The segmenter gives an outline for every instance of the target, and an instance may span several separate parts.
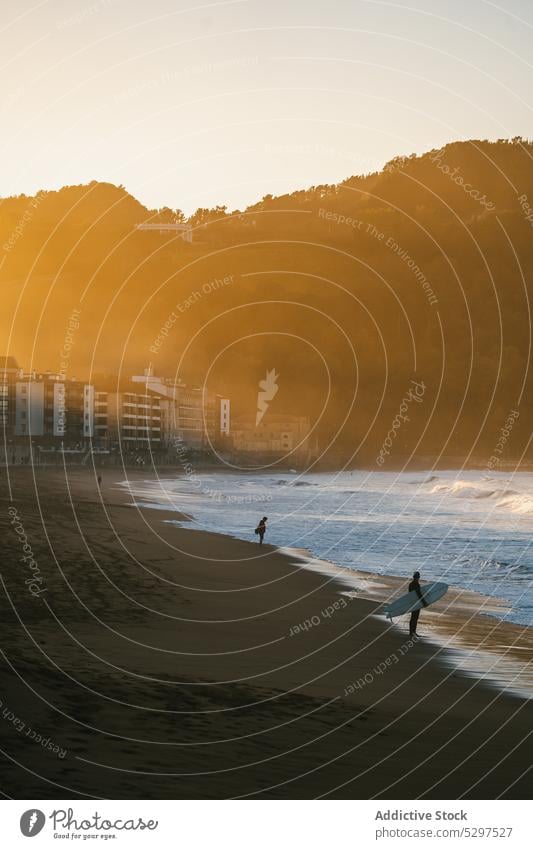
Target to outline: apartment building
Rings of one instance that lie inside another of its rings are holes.
[[[230,432],[230,399],[220,398],[220,413],[219,426],[221,435],[225,436],[229,436]]]
[[[285,415],[267,414],[257,427],[254,418],[243,417],[235,420],[232,429],[233,446],[235,450],[240,452],[271,457],[284,457],[288,455],[295,457],[307,457],[311,449],[310,428],[309,419],[305,417]]]
[[[20,372],[14,384],[14,412],[12,434],[15,438],[24,437],[38,438],[45,445],[55,442],[73,446],[81,446],[93,436],[93,410],[94,386],[75,379],[64,380],[58,375],[50,372],[34,373],[27,375]]]
[[[186,385],[182,382],[156,376],[148,368],[142,376],[134,376],[131,381],[144,385],[146,392],[160,399],[162,428],[160,433],[164,446],[172,446],[176,440],[186,443],[194,450],[205,449],[230,433],[230,401],[203,388]]]
[[[143,375],[120,380],[102,377],[93,383],[68,379],[51,372],[24,373],[12,357],[0,359],[0,423],[3,427],[5,445],[25,446],[30,438],[42,451],[53,451],[58,448],[81,452],[88,447],[106,451],[133,451],[172,452],[177,439],[195,450],[205,450],[230,432],[230,401],[201,388],[155,376],[149,370]]]
[[[119,448],[126,452],[144,450],[160,451],[162,443],[161,438],[161,406],[158,398],[143,390],[139,385],[129,381],[114,389],[96,389],[94,397],[94,431],[96,447]]]
[[[0,427],[3,434],[11,435],[14,429],[16,410],[16,388],[17,380],[22,376],[22,371],[19,367],[17,361],[12,357],[0,357]]]

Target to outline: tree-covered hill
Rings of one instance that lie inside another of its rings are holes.
[[[458,142],[420,156],[394,159],[379,173],[350,177],[341,184],[317,186],[278,197],[268,196],[244,211],[199,210],[188,220],[193,228],[192,245],[177,237],[135,230],[138,222],[183,221],[177,197],[163,210],[148,210],[121,187],[97,183],[0,201],[0,261],[2,353],[14,354],[25,367],[57,369],[70,313],[81,310],[69,361],[70,375],[138,370],[151,363],[157,371],[208,384],[231,395],[238,413],[254,409],[258,381],[270,367],[280,372],[277,411],[310,415],[331,457],[344,460],[353,455],[367,462],[376,456],[414,379],[425,386],[422,402],[413,402],[393,441],[397,457],[413,451],[420,455],[491,456],[511,410],[520,411],[501,456],[530,458],[532,387],[530,372],[533,228],[533,144],[517,139],[492,143],[481,141]]]

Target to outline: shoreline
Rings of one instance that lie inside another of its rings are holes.
[[[505,599],[451,585],[444,599],[431,606],[431,611],[423,611],[422,626],[430,629],[423,638],[431,641],[443,651],[442,664],[448,668],[453,660],[464,675],[478,678],[488,686],[525,698],[533,697],[533,627],[499,619],[495,614],[509,608]],[[276,551],[306,569],[326,576],[339,586],[339,593],[355,592],[359,598],[378,603],[378,610],[384,604],[406,591],[407,580],[399,576],[344,567],[333,562],[315,557],[311,551],[304,549],[270,546]],[[124,491],[132,498],[138,509],[166,510],[162,503],[143,496],[136,505],[135,490],[124,487]],[[169,521],[187,529],[187,522],[195,520],[193,515],[171,510]],[[405,627],[397,619],[393,626],[405,636]],[[220,536],[245,542],[241,537],[221,533]],[[201,528],[194,528],[197,532],[211,533]]]
[[[448,670],[453,664],[466,675],[483,681],[488,686],[529,700],[533,695],[533,628],[496,618],[491,614],[507,607],[504,600],[451,585],[444,598],[431,606],[431,610],[424,610],[420,628],[427,629],[422,639],[435,643],[444,652],[440,661]],[[332,577],[338,584],[341,595],[353,594],[378,603],[377,614],[387,626],[380,607],[406,591],[406,579],[399,576],[350,569],[315,557],[309,552],[280,548],[291,556],[300,557],[304,567]],[[407,616],[390,624],[405,636]],[[517,645],[519,640],[526,645]],[[507,642],[499,643],[500,638]]]
[[[3,567],[1,698],[11,712],[68,752],[61,761],[6,727],[7,786],[14,798],[65,798],[65,794],[101,798],[517,798],[528,794],[528,737],[533,729],[528,700],[464,675],[459,667],[441,662],[446,652],[429,638],[407,646],[405,634],[386,624],[370,591],[347,597],[348,588],[266,544],[260,553],[256,544],[173,524],[176,512],[136,507],[121,480],[147,481],[151,472],[105,474],[101,493],[92,472],[35,470],[19,469],[12,479],[14,501],[47,587],[42,599],[31,598],[24,587],[15,534],[6,530],[7,567]],[[298,626],[316,617],[319,623],[307,629]],[[430,631],[430,614],[420,623]],[[2,511],[10,504],[4,491]]]
[[[530,699],[533,695],[533,628],[495,618],[491,614],[508,607],[504,599],[450,585],[449,590],[443,600],[431,605],[431,611],[423,611],[422,627],[429,628],[430,633],[421,638],[438,646],[440,656],[435,660],[448,670],[458,668],[465,677],[477,679],[487,687],[521,698]],[[274,550],[305,569],[328,577],[341,595],[353,595],[378,604],[376,617],[383,605],[406,590],[406,579],[398,576],[353,569],[314,556],[310,551],[296,548],[270,546]],[[163,505],[144,496],[138,509],[166,510]],[[193,515],[176,511],[176,522],[185,529],[191,530],[187,523],[195,520]],[[389,626],[382,618],[385,627],[393,627],[407,640],[408,634],[398,619]],[[220,536],[245,542],[240,537],[219,533]],[[135,504],[135,490],[126,490]],[[199,533],[212,533],[202,528],[194,528]],[[516,645],[519,639],[527,645]]]
[[[436,456],[390,457],[387,467],[379,466],[370,459],[354,466],[345,466],[341,464],[325,462],[312,467],[314,473],[338,473],[356,471],[385,472],[425,472],[430,473],[438,471],[483,471],[488,473],[507,472],[533,472],[533,461],[520,458],[513,460],[502,460],[490,466],[490,458],[475,458],[465,462],[464,457],[444,457]],[[133,462],[126,464],[122,455],[100,455],[97,453],[90,455],[95,468],[113,473],[122,468],[128,472],[151,471],[148,466],[140,466]],[[53,462],[42,461],[34,456],[34,465],[41,468],[62,469],[65,463],[71,470],[82,470],[88,467],[83,463],[72,460],[73,453],[57,451],[57,461]],[[215,462],[207,456],[194,459],[200,471],[220,471],[227,472],[227,465],[223,462]],[[307,464],[298,469],[298,464],[286,464],[274,460],[272,467],[276,472],[299,474],[308,470]],[[158,470],[176,472],[183,475],[184,471],[183,464],[166,462],[161,459]],[[10,468],[15,469],[29,464],[20,461],[5,463],[5,457],[0,462],[0,468]],[[234,475],[247,474],[255,470],[255,465],[248,468],[231,468]],[[84,456],[86,452],[79,452],[79,457]]]
[[[499,609],[506,608],[505,621],[513,622],[520,626],[533,627],[527,601],[527,596],[520,592],[520,588],[515,581],[504,584],[505,575],[501,572],[500,594],[492,595],[495,584],[491,576],[485,580],[481,574],[481,567],[485,565],[497,567],[511,565],[507,562],[500,563],[490,560],[491,555],[486,555],[486,561],[483,553],[473,554],[473,559],[479,561],[474,567],[474,580],[469,568],[464,581],[462,574],[457,574],[458,565],[449,572],[450,565],[447,561],[453,559],[450,557],[439,563],[439,569],[432,571],[431,567],[425,573],[425,580],[445,580],[451,585],[463,589],[465,593],[477,593],[480,597],[479,601],[485,609],[492,608],[489,612],[496,616]],[[200,479],[196,480],[188,487],[186,492],[173,491],[172,482],[177,479],[188,483],[188,476],[179,474],[176,478],[172,478],[165,474],[165,470],[161,470],[158,480],[158,492],[149,489],[137,500],[141,507],[144,502],[147,507],[151,504],[160,509],[165,503],[161,496],[160,485],[168,481],[172,501],[174,496],[179,500],[189,498],[193,501],[203,496],[204,504],[200,506],[196,502],[196,507],[201,525],[207,531],[219,532],[220,526],[220,520],[215,523],[209,521],[212,511],[208,511],[206,520],[202,508],[209,504],[211,495],[216,494],[216,501],[221,503],[222,508],[227,508],[233,504],[245,503],[248,507],[255,500],[262,503],[273,500],[274,496],[270,494],[269,490],[263,491],[262,495],[256,499],[247,499],[241,495],[233,497],[227,493],[231,492],[232,483],[231,478],[239,479],[241,473],[233,473],[225,476],[224,492],[210,490],[209,486],[204,489]],[[494,491],[485,490],[477,494],[470,494],[466,497],[476,498],[475,505],[488,503],[479,499],[495,498],[491,501],[493,511],[499,508],[506,511],[507,516],[529,512],[533,507],[533,501],[525,494],[519,490],[506,489],[507,484],[505,480],[492,484]],[[434,498],[443,498],[453,495],[462,495],[461,489],[481,489],[485,482],[460,480],[456,483],[453,479],[446,478],[438,484],[434,484],[430,494],[437,493]],[[358,557],[354,563],[348,552],[340,550],[336,555],[337,561],[344,568],[348,570],[361,570],[361,563]],[[377,574],[383,574],[381,560],[374,557],[374,561],[367,570]],[[226,514],[223,519],[231,528],[234,524],[235,510],[231,511],[226,510]],[[250,535],[242,532],[242,527],[238,531],[233,530],[228,533],[238,539],[249,540]],[[406,483],[420,484],[431,483],[437,479],[434,475],[425,480],[406,481]],[[459,550],[458,557],[466,551],[467,541],[463,534],[462,544],[464,549]],[[424,524],[427,520],[415,503],[418,513],[420,522]],[[396,575],[401,581],[402,577],[406,581],[411,573]],[[320,476],[318,482],[313,485],[319,488],[312,491],[315,495],[320,489]],[[315,558],[314,552],[308,551],[304,555],[309,558]],[[485,515],[478,518],[482,528],[484,528]],[[416,560],[411,566],[411,571],[420,566]],[[309,528],[307,528],[302,540],[309,537]],[[248,523],[253,522],[255,517],[248,516]],[[525,528],[521,528],[519,534],[524,537]],[[460,475],[458,470],[454,468],[453,472],[455,476]],[[296,482],[295,487],[309,485]],[[498,546],[505,544],[505,540],[501,538]],[[295,481],[301,476],[294,472]],[[278,482],[289,484],[290,479]],[[524,552],[527,547],[527,542],[524,538]],[[427,553],[420,553],[420,557],[426,557]],[[505,592],[506,585],[511,595]],[[175,509],[180,510],[179,505],[174,505]],[[270,471],[265,477],[271,478]],[[493,602],[487,601],[487,597],[494,600]],[[328,557],[327,550],[325,555],[316,555]],[[260,481],[261,475],[255,476]],[[458,498],[458,504],[463,503]],[[291,532],[295,533],[295,529],[293,527]],[[498,490],[498,483],[502,489]],[[246,478],[247,473],[242,473]],[[414,491],[407,495],[413,495]],[[443,491],[439,496],[439,490]],[[447,495],[443,494],[447,489]],[[463,519],[459,515],[459,520]],[[296,531],[296,539],[298,535]]]

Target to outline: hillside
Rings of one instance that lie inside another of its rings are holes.
[[[492,143],[481,141],[458,142],[424,155],[393,160],[380,173],[351,177],[338,185],[318,186],[278,197],[268,196],[244,211],[200,210],[189,220],[195,231],[192,246],[177,238],[134,230],[140,221],[170,220],[176,212],[148,210],[121,187],[97,183],[0,201],[0,279],[4,308],[1,314],[2,353],[11,353],[26,367],[58,369],[70,314],[81,311],[68,363],[69,375],[138,370],[152,362],[156,371],[182,376],[230,393],[238,412],[254,411],[257,382],[270,367],[280,372],[277,410],[311,416],[335,460],[370,460],[378,453],[413,379],[424,386],[422,402],[412,404],[394,439],[397,456],[404,453],[491,456],[511,410],[520,411],[501,456],[533,458],[529,447],[532,389],[529,373],[533,260],[533,144],[517,139]]]

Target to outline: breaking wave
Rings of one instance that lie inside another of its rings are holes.
[[[431,489],[432,494],[450,495],[454,497],[469,499],[494,499],[495,506],[517,513],[524,514],[533,513],[533,495],[508,488],[488,488],[485,483],[477,483],[470,481],[456,481],[449,484],[437,484]]]
[[[505,497],[499,502],[499,506],[505,507],[515,513],[526,514],[533,513],[533,496],[517,493],[509,497]]]

